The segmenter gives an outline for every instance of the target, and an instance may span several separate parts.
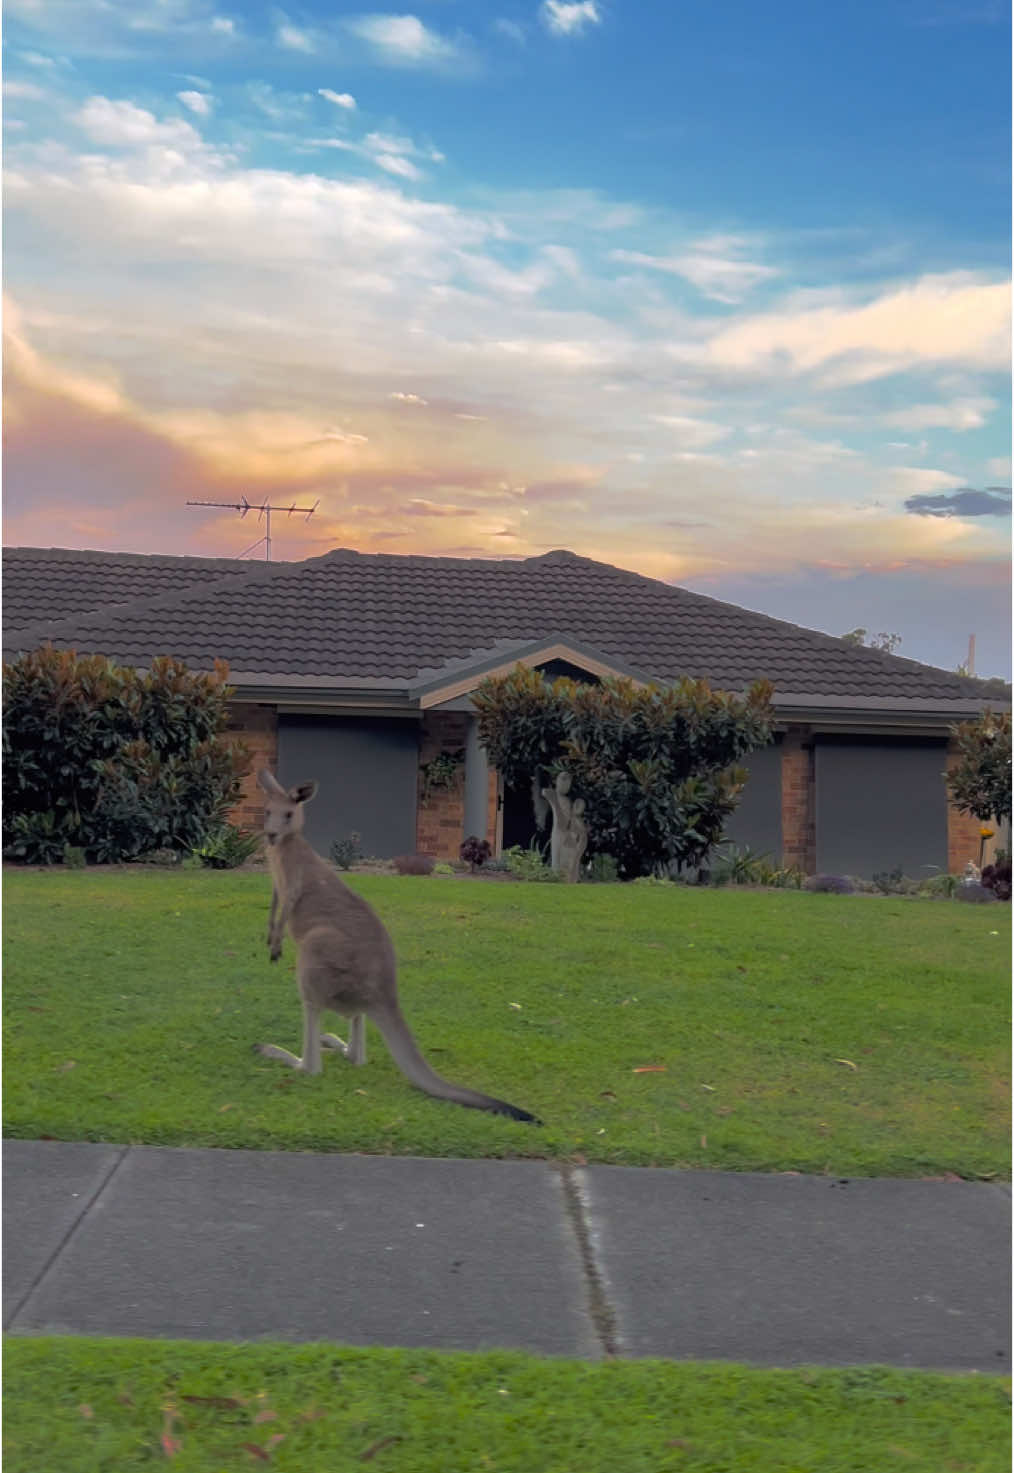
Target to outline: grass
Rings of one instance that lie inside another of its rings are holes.
[[[291,944],[273,968],[264,945],[269,881],[257,873],[137,871],[5,872],[5,1132],[19,1137],[453,1156],[565,1156],[591,1162],[900,1176],[1009,1174],[1008,1089],[1010,907],[769,892],[638,887],[493,885],[450,879],[355,876],[350,883],[376,906],[395,937],[403,1005],[421,1045],[439,1072],[531,1109],[547,1123],[541,1130],[433,1100],[410,1088],[370,1029],[370,1063],[358,1071],[331,1055],[320,1077],[308,1078],[252,1055],[255,1040],[299,1048],[300,1020]]]
[[[858,1473],[894,1469],[923,1473],[1008,1473],[1010,1382],[868,1367],[839,1370],[763,1370],[728,1364],[581,1362],[541,1359],[514,1352],[471,1354],[268,1344],[246,1345],[63,1338],[9,1339],[5,1343],[4,1473],[133,1473],[161,1464],[179,1473],[225,1473],[268,1465],[279,1473],[338,1473],[370,1466],[388,1473],[669,1473],[740,1473]]]

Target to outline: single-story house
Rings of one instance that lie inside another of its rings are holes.
[[[562,550],[518,560],[363,554],[343,548],[300,562],[271,563],[41,548],[8,548],[3,563],[5,659],[46,642],[143,668],[157,655],[173,655],[197,670],[226,659],[234,686],[233,724],[254,751],[255,766],[270,765],[285,783],[316,777],[320,794],[307,811],[307,836],[324,854],[334,840],[358,830],[366,853],[382,858],[419,850],[449,860],[467,835],[486,836],[496,852],[535,833],[529,793],[504,788],[478,741],[470,694],[486,675],[509,670],[517,663],[591,680],[614,674],[663,683],[690,674],[737,693],[760,677],[775,684],[776,741],[747,760],[750,778],[728,832],[734,840],[805,871],[866,875],[898,866],[913,877],[960,869],[979,854],[979,824],[950,805],[943,774],[955,757],[949,727],[985,709],[1010,709],[1010,687],[997,694],[980,681],[879,652]],[[441,753],[464,753],[452,787],[431,787],[426,768]],[[251,779],[235,817],[251,827],[262,819],[258,790]]]

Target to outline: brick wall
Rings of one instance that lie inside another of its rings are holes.
[[[464,837],[464,766],[462,762],[452,789],[434,789],[424,803],[423,796],[423,775],[419,774],[417,806],[417,851],[447,862],[459,859],[460,846]],[[426,712],[422,721],[419,762],[421,766],[443,752],[453,752],[465,747],[468,727],[468,715],[457,712]]]
[[[977,864],[979,859],[981,822],[973,816],[961,813],[952,804],[948,803],[947,818],[948,858],[948,873],[961,874],[969,860]],[[947,771],[951,770],[960,760],[955,743],[950,741],[947,754]],[[997,848],[995,839],[986,845],[987,857]],[[989,824],[988,827],[995,829],[996,824]]]
[[[781,750],[783,865],[799,867],[805,874],[814,874],[816,866],[815,774],[814,754],[809,728],[790,727],[784,737]]]
[[[228,816],[232,822],[245,829],[259,830],[263,826],[264,814],[263,796],[255,777],[260,768],[267,767],[274,772],[277,767],[278,750],[276,709],[269,706],[233,702],[230,706],[230,721],[228,730],[242,739],[251,753],[251,768],[244,782],[242,798]]]

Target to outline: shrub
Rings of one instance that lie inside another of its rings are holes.
[[[536,882],[557,882],[562,879],[561,875],[546,864],[541,852],[535,844],[527,851],[518,844],[504,851],[503,857],[508,871],[521,880]]]
[[[99,656],[80,658],[73,652],[44,647],[3,666],[3,845],[7,855],[29,862],[53,863],[63,858],[66,845],[84,850],[87,859],[114,863],[162,846],[182,853],[198,845],[222,823],[239,796],[240,781],[250,762],[244,746],[225,734],[228,721],[226,667],[218,662],[212,674],[191,674],[179,660],[159,658],[145,672],[118,666]]]
[[[755,855],[748,845],[741,848],[733,846],[715,862],[710,875],[710,884],[718,886],[729,884],[758,884],[762,882],[762,874],[773,873],[767,855]]]
[[[734,765],[749,752],[769,744],[772,734],[771,685],[759,680],[743,697],[713,691],[706,681],[685,678],[670,686],[636,686],[632,681],[610,677],[593,686],[562,678],[550,682],[539,672],[519,665],[505,677],[487,678],[473,694],[480,737],[493,765],[510,785],[533,788],[533,797],[565,770],[573,781],[572,797],[585,799],[590,853],[611,853],[625,878],[651,873],[660,863],[699,868],[719,838],[724,824],[735,808],[747,774]]]
[[[816,875],[805,878],[802,889],[812,893],[851,894],[854,890],[853,884],[849,876],[834,875]]]
[[[609,854],[604,853],[593,855],[587,866],[586,875],[587,880],[594,883],[616,883],[619,879],[619,870],[615,858]]]
[[[187,863],[178,852],[170,849],[156,849],[137,856],[134,862],[159,866],[175,866],[181,863]],[[200,863],[192,855],[188,857],[191,862],[190,867],[199,867]]]
[[[959,811],[975,816],[982,821],[1011,819],[1012,806],[1011,765],[1011,713],[995,714],[988,710],[979,718],[951,728],[958,754],[958,763],[946,776],[952,800]]]
[[[1010,901],[1012,889],[1012,867],[1009,860],[1005,862],[994,862],[984,867],[981,874],[981,885],[992,892],[997,900]]]
[[[433,856],[416,853],[395,857],[392,862],[397,873],[401,875],[428,875],[432,873],[436,862]]]
[[[960,877],[947,873],[940,873],[925,880],[919,887],[919,893],[934,899],[953,898],[956,890],[960,883]]]
[[[330,858],[337,868],[347,870],[355,863],[362,859],[361,837],[358,832],[354,831],[344,838],[336,840],[330,845]]]
[[[433,873],[445,876],[454,876],[457,872],[452,864],[444,862],[439,862],[434,865]]]
[[[244,831],[234,825],[226,823],[209,835],[203,844],[191,851],[203,867],[215,869],[233,869],[239,867],[255,854],[260,847],[261,839],[260,835]]]
[[[67,869],[78,870],[86,868],[87,860],[85,850],[77,846],[65,844],[63,854],[63,863]]]
[[[756,882],[763,887],[800,889],[806,877],[803,871],[796,866],[780,867],[773,865],[765,857],[757,861]]]
[[[891,871],[875,872],[873,876],[873,883],[877,890],[884,894],[898,893],[903,879],[903,875],[900,866]]]
[[[9,814],[5,802],[4,823],[4,855],[30,864],[51,865],[61,861],[68,843],[65,834],[71,826],[61,827],[55,811],[51,809],[44,812]]]
[[[461,860],[468,863],[473,873],[491,858],[492,850],[488,841],[472,835],[466,838],[460,846],[459,853]]]

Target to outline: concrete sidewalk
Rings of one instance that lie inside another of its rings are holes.
[[[768,1365],[877,1363],[948,1370],[1007,1372],[1010,1366],[1010,1188],[1000,1185],[711,1173],[600,1167],[578,1169],[533,1162],[468,1161],[4,1141],[4,1327],[9,1331],[245,1340],[261,1338],[453,1349],[504,1347],[591,1358],[608,1354],[738,1360]]]

